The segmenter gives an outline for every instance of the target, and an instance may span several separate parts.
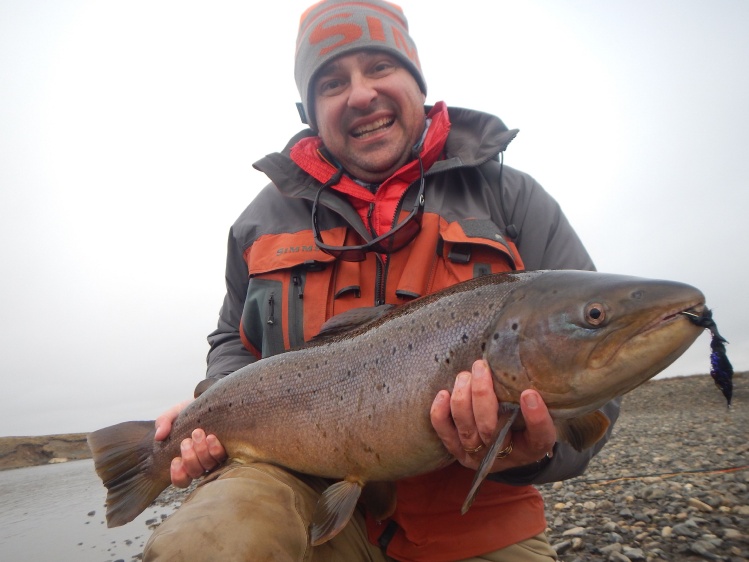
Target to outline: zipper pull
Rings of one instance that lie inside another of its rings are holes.
[[[298,298],[301,299],[303,298],[303,289],[301,279],[302,278],[298,275],[293,275],[292,277],[292,281],[297,290]]]
[[[274,296],[271,292],[268,303],[269,305],[269,315],[267,320],[267,324],[272,325],[274,324]]]

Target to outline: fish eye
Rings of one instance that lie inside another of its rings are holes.
[[[606,317],[604,305],[600,303],[591,303],[586,306],[585,313],[585,320],[591,325],[596,326],[601,324],[605,321]]]

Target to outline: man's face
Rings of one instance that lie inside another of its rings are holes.
[[[363,181],[375,183],[383,181],[412,158],[411,149],[419,141],[425,126],[424,102],[425,98],[413,76],[395,57],[383,52],[369,50],[357,52],[334,59],[318,72],[313,85],[314,99],[314,115],[320,136],[324,144],[350,174]]]

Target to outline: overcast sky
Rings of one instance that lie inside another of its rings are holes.
[[[249,2],[42,0],[0,0],[0,353],[4,385],[0,397],[0,436],[88,431],[128,419],[150,419],[190,394],[205,370],[206,334],[214,328],[224,291],[223,278],[226,238],[229,226],[267,180],[251,163],[280,148],[301,128],[294,104],[299,99],[293,79],[293,52],[298,18],[309,1]],[[614,0],[434,1],[402,0],[428,84],[428,101],[491,111],[521,133],[508,149],[505,162],[534,176],[561,204],[601,271],[686,281],[702,289],[727,340],[729,356],[737,370],[749,369],[749,307],[747,295],[749,139],[749,3],[744,0]],[[665,373],[671,376],[709,372],[707,333]]]

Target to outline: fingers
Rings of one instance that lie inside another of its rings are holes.
[[[548,453],[550,454],[556,441],[556,429],[546,406],[538,392],[534,390],[525,390],[521,395],[520,401],[521,409],[527,427],[524,432],[525,444],[528,453],[535,456],[534,460],[538,460]]]
[[[488,367],[484,361],[475,361],[471,373],[465,372],[458,374],[451,398],[451,412],[463,449],[475,449],[491,442],[497,423],[498,401],[494,392],[491,374]]]
[[[180,487],[186,487],[196,478],[215,468],[225,460],[227,455],[225,450],[215,435],[206,435],[202,429],[195,429],[192,434],[191,438],[184,439],[180,445],[180,457],[173,459],[170,469],[170,476],[174,485]]]
[[[465,466],[476,468],[484,453],[480,453],[491,441],[497,426],[498,401],[494,392],[491,373],[484,361],[476,361],[472,367],[472,372],[462,372],[457,376],[452,394],[442,390],[434,400],[430,413],[433,427],[449,452]]]
[[[227,458],[227,453],[215,435],[206,435],[203,429],[197,429],[192,432],[191,437],[183,440],[180,445],[180,457],[175,457],[170,466],[170,475],[173,484],[178,487],[187,487],[196,478],[215,468]],[[155,422],[156,429],[155,438],[158,442],[164,439],[170,434],[173,422],[179,414],[193,399],[189,399],[174,406],[158,416]]]

